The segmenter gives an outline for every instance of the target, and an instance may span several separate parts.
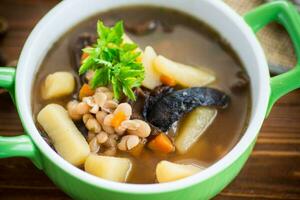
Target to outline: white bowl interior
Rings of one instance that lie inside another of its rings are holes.
[[[269,75],[266,60],[263,52],[254,35],[249,28],[239,16],[221,1],[201,0],[188,0],[184,1],[180,0],[104,0],[65,0],[48,13],[37,25],[26,42],[19,61],[16,84],[17,88],[16,94],[19,111],[25,128],[41,151],[50,159],[66,171],[83,180],[96,185],[107,188],[124,191],[141,193],[146,192],[157,192],[173,190],[187,186],[201,181],[219,172],[237,159],[255,139],[264,119],[270,91],[269,82]],[[78,169],[65,161],[53,151],[41,137],[32,119],[31,104],[31,91],[33,82],[35,78],[35,74],[47,52],[58,39],[68,30],[83,20],[98,13],[115,7],[135,5],[153,5],[173,8],[185,12],[198,18],[210,25],[220,33],[230,44],[237,53],[244,65],[251,79],[252,103],[251,117],[249,125],[244,135],[238,144],[222,159],[207,169],[200,173],[182,180],[170,183],[145,185],[125,184],[116,183],[100,179],[90,175]]]

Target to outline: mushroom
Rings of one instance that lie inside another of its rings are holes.
[[[214,106],[222,108],[226,107],[229,101],[229,97],[224,93],[218,90],[210,88],[202,87],[194,87],[190,88],[171,92],[162,92],[158,97],[148,98],[144,108],[143,114],[146,120],[150,123],[164,132],[170,128],[174,122],[178,121],[183,115],[191,111],[195,108],[201,106]]]

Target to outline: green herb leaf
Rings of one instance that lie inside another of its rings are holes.
[[[125,51],[132,51],[136,49],[137,47],[137,45],[133,43],[127,43],[123,45],[124,52]]]
[[[128,85],[123,85],[123,93],[131,99],[134,100],[136,100],[136,97],[134,93],[131,89],[132,88],[128,87]]]
[[[136,98],[132,88],[139,87],[144,79],[144,68],[141,63],[137,62],[137,58],[140,56],[141,52],[137,52],[136,50],[138,46],[134,43],[124,43],[123,41],[124,29],[122,21],[117,22],[113,27],[106,27],[102,21],[98,21],[97,26],[97,32],[98,36],[97,43],[90,47],[83,49],[83,52],[90,54],[83,62],[79,70],[80,76],[90,70],[94,70],[94,74],[90,84],[92,88],[94,88],[111,84],[113,88],[115,98],[119,99],[123,93],[134,101]]]
[[[93,64],[93,59],[90,57],[84,60],[82,65],[81,66],[79,70],[79,75],[81,75],[88,71],[90,69],[91,69],[94,63]]]
[[[116,23],[113,29],[115,32],[118,39],[121,39],[121,43],[123,39],[122,39],[124,32],[123,22],[121,21],[120,21]]]
[[[120,98],[120,94],[122,89],[122,86],[119,80],[114,76],[113,76],[111,80],[111,81],[113,88],[114,96],[117,100],[118,99]]]
[[[99,20],[97,24],[97,29],[98,37],[103,40],[107,40],[106,39],[109,34],[110,30],[109,28],[105,26],[103,22]]]
[[[108,72],[109,74],[108,68],[104,68],[106,67],[102,68],[96,69],[90,84],[91,84],[91,87],[94,88],[97,86],[104,86],[108,84]]]

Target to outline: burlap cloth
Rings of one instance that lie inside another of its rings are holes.
[[[269,64],[271,70],[275,73],[279,73],[283,71],[287,70],[293,67],[296,63],[296,58],[294,52],[293,46],[289,37],[285,29],[280,25],[274,23],[269,25],[258,33],[258,37],[265,51]],[[248,11],[264,3],[264,0],[223,0],[227,3],[240,14],[242,15]]]

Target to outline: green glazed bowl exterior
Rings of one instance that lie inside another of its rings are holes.
[[[266,114],[277,99],[300,86],[298,79],[299,69],[298,65],[292,70],[286,73],[270,79],[266,60],[263,51],[256,38],[255,33],[269,23],[275,21],[284,25],[288,31],[295,45],[295,50],[298,57],[300,50],[300,18],[295,8],[290,4],[284,1],[278,1],[268,4],[248,13],[244,19],[237,14],[221,1],[201,0],[110,0],[64,0],[48,13],[37,25],[29,37],[22,51],[17,70],[13,68],[0,68],[0,86],[9,90],[14,100],[24,127],[26,131],[26,135],[15,137],[0,137],[0,158],[8,157],[21,156],[31,159],[37,167],[45,172],[55,184],[74,199],[83,200],[135,200],[139,199],[150,200],[181,200],[210,199],[221,191],[237,175],[249,156]],[[130,5],[149,5],[176,9],[189,14],[205,22],[221,33],[224,38],[235,50],[243,63],[251,81],[252,103],[250,122],[242,137],[232,150],[216,163],[199,173],[181,180],[168,183],[143,185],[118,183],[105,180],[88,174],[65,161],[43,140],[35,125],[31,109],[31,91],[34,78],[41,62],[52,45],[65,33],[81,21],[102,11],[106,11],[110,9]]]

